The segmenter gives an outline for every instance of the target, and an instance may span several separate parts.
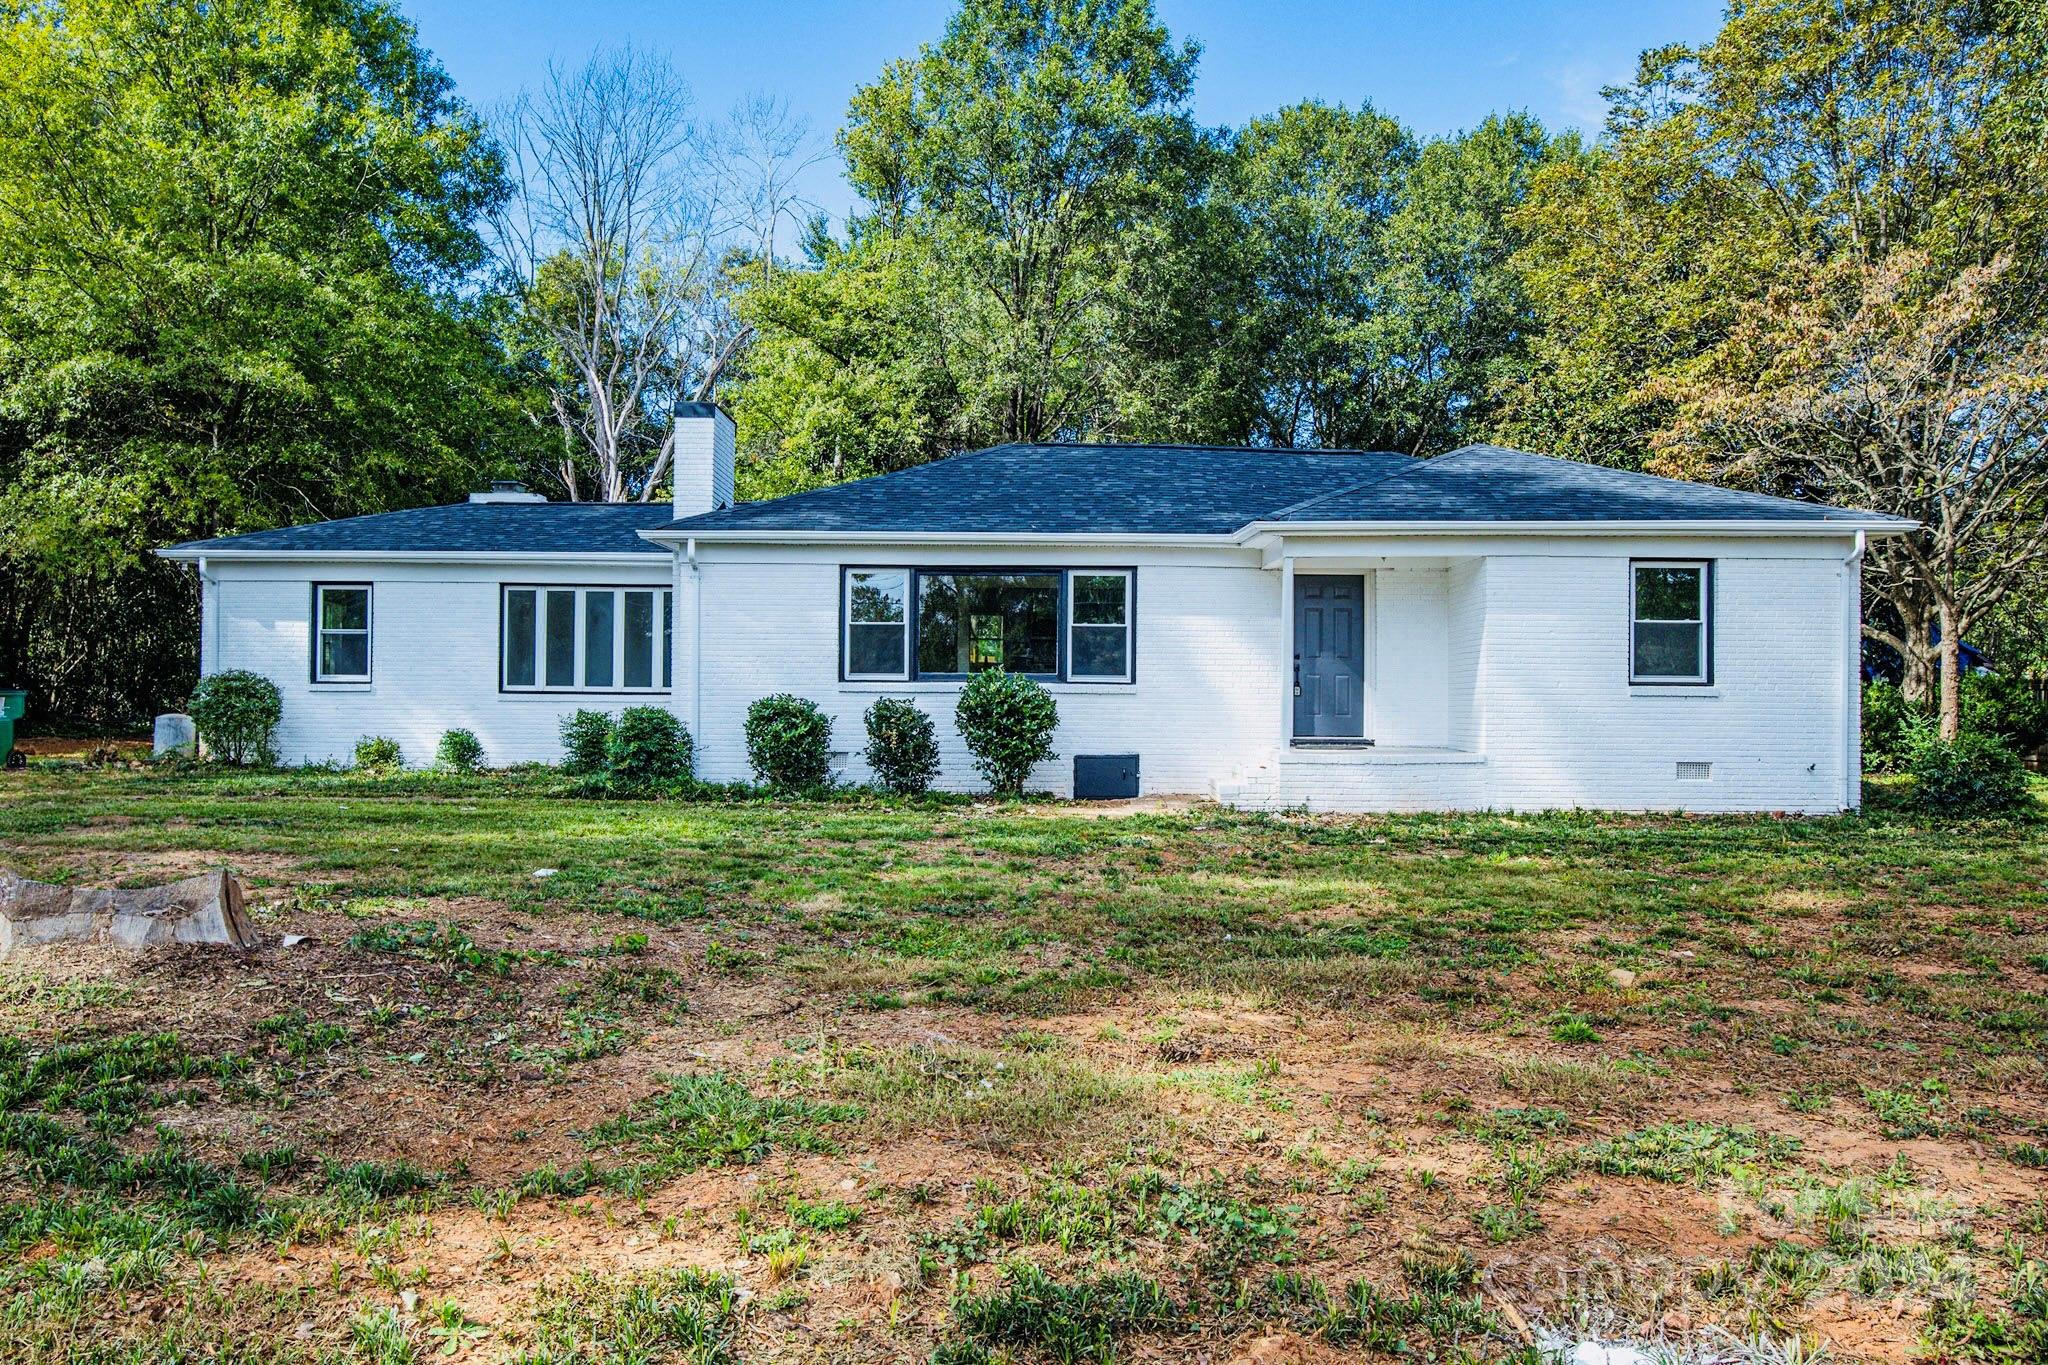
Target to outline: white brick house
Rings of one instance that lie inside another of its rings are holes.
[[[862,714],[878,695],[913,697],[939,722],[946,787],[976,785],[950,715],[967,672],[996,665],[1040,676],[1059,702],[1058,756],[1033,775],[1037,786],[1071,795],[1078,769],[1088,790],[1213,794],[1236,805],[1350,810],[1489,807],[1835,811],[1858,803],[1858,577],[1865,538],[1909,529],[1893,518],[1680,483],[1486,446],[1420,461],[1390,454],[1154,446],[1005,446],[790,498],[733,506],[731,420],[706,404],[681,433],[674,506],[557,504],[504,488],[458,504],[190,543],[162,553],[197,566],[204,595],[202,669],[249,668],[275,678],[286,696],[279,748],[288,760],[346,759],[361,735],[390,734],[421,764],[447,727],[474,729],[496,764],[557,758],[559,718],[578,707],[670,706],[696,737],[700,777],[747,779],[741,724],[750,701],[781,690],[814,699],[832,716],[841,775],[864,780]]]

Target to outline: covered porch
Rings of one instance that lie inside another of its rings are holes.
[[[1264,549],[1264,567],[1278,577],[1280,609],[1275,622],[1282,668],[1269,750],[1215,786],[1220,799],[1247,806],[1357,808],[1439,808],[1476,804],[1482,799],[1484,756],[1477,694],[1485,612],[1485,556],[1477,553],[1391,552],[1358,540],[1274,538]]]

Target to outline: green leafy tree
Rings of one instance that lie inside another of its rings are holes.
[[[1532,311],[1510,260],[1523,236],[1507,216],[1550,160],[1576,155],[1576,141],[1555,142],[1528,116],[1494,117],[1468,133],[1420,144],[1396,122],[1365,107],[1356,111],[1309,102],[1248,124],[1237,136],[1216,194],[1234,218],[1252,285],[1250,333],[1234,368],[1256,386],[1249,437],[1261,443],[1387,449],[1426,454],[1456,446],[1486,422],[1493,394],[1522,369]]]
[[[1197,49],[1172,42],[1145,0],[966,0],[941,39],[856,92],[839,140],[849,180],[865,201],[842,242],[813,240],[813,271],[784,273],[743,306],[761,331],[738,405],[759,463],[777,488],[916,462],[963,445],[1107,435],[1142,436],[1203,410],[1210,393],[1186,386],[1203,371],[1185,344],[1199,312],[1158,302],[1190,286],[1173,264],[1202,249],[1200,190],[1215,150],[1187,111]]]
[[[177,698],[191,682],[194,596],[188,580],[146,554],[171,540],[442,500],[519,452],[525,439],[509,397],[514,384],[491,339],[484,306],[460,291],[484,258],[474,221],[503,190],[498,158],[404,18],[369,0],[53,0],[0,13],[0,572],[6,609],[0,670],[24,673],[47,709],[120,720]]]
[[[1240,234],[1255,296],[1244,372],[1254,384],[1251,438],[1272,445],[1389,447],[1405,436],[1390,389],[1402,383],[1379,323],[1388,263],[1387,227],[1400,210],[1404,184],[1419,155],[1414,140],[1398,122],[1364,106],[1356,110],[1310,101],[1252,121],[1237,134],[1216,191]]]
[[[1998,608],[2045,529],[2039,402],[2040,294],[2048,274],[2048,156],[2042,153],[2044,54],[2037,8],[1975,0],[1762,0],[1736,4],[1713,43],[1646,53],[1635,84],[1614,92],[1604,150],[1545,169],[1515,221],[1530,239],[1516,258],[1541,325],[1525,375],[1508,383],[1496,432],[1574,455],[1789,494],[1830,497],[1922,519],[1923,531],[1872,551],[1866,631],[1902,652],[1908,698],[1928,702],[1939,665],[1929,627],[1944,620],[1948,642]]]

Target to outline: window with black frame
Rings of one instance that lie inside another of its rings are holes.
[[[1704,561],[1637,561],[1632,564],[1631,682],[1654,684],[1704,684],[1711,678],[1711,565]]]
[[[501,592],[501,689],[507,691],[572,691],[653,692],[672,685],[673,657],[671,592],[656,588],[506,585]]]
[[[918,671],[921,676],[961,676],[992,670],[1052,676],[1059,672],[1060,572],[922,573],[918,574]]]
[[[980,672],[998,670],[1072,682],[1127,683],[1134,680],[1134,572],[1129,569],[918,569],[899,567],[844,567],[841,606],[841,676],[849,681],[956,681]]]

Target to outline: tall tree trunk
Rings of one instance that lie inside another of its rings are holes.
[[[1953,608],[1945,602],[1939,608],[1940,630],[1940,736],[1945,741],[1953,743],[1960,733],[1960,640]]]
[[[1909,606],[1893,598],[1902,622],[1902,637],[1908,646],[1902,653],[1901,690],[1907,703],[1923,708],[1930,707],[1936,699],[1940,652],[1929,644],[1931,614],[1916,603]]]

